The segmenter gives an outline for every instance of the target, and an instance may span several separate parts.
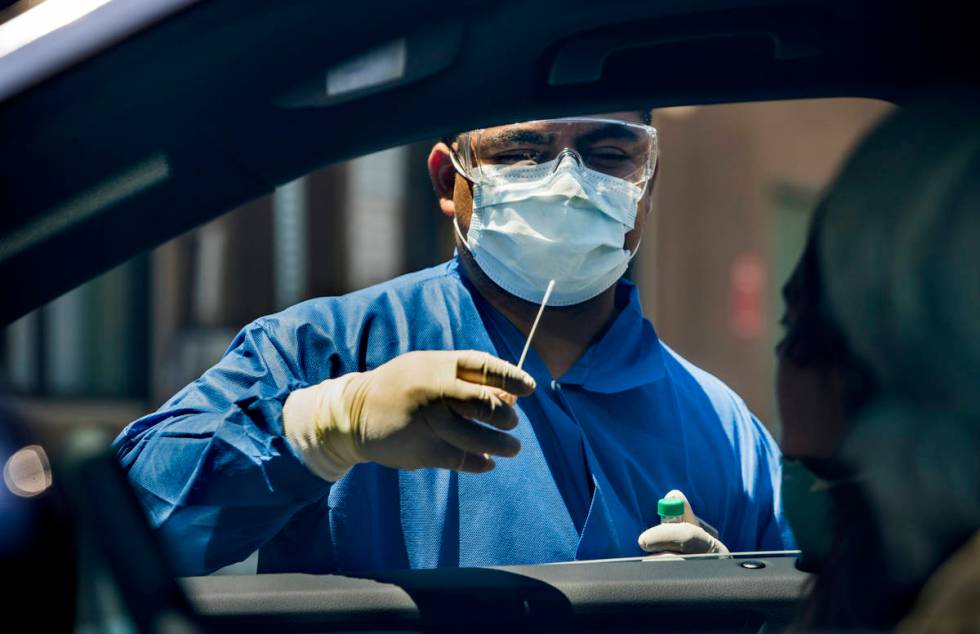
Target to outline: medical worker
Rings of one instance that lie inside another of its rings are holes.
[[[779,505],[779,448],[735,393],[664,345],[642,313],[636,288],[622,278],[640,243],[658,163],[656,133],[638,112],[609,116],[535,121],[471,131],[436,144],[427,161],[442,211],[455,222],[457,256],[444,264],[340,297],[314,299],[249,324],[235,337],[222,360],[155,412],[129,425],[114,443],[123,466],[182,574],[204,574],[258,552],[258,571],[336,572],[390,568],[520,564],[676,552],[781,549],[792,544]],[[660,525],[656,502],[667,493],[686,499],[686,523]],[[557,282],[522,370],[515,366],[550,279]]]

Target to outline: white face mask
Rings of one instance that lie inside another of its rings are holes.
[[[623,248],[625,234],[634,227],[638,203],[645,190],[630,182],[583,167],[572,155],[563,155],[555,160],[526,168],[507,167],[506,181],[501,179],[493,184],[474,183],[473,212],[468,234],[465,240],[456,224],[456,231],[484,273],[504,290],[527,301],[540,303],[550,279],[557,281],[549,305],[563,306],[581,303],[598,295],[611,286],[624,274],[634,253]],[[482,168],[493,175],[492,166]]]

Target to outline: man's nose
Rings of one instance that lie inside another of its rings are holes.
[[[558,171],[565,164],[566,160],[572,161],[572,164],[581,167],[583,164],[583,160],[580,154],[573,149],[567,147],[557,154],[554,171]]]

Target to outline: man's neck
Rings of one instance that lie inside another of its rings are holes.
[[[616,313],[614,285],[593,299],[573,306],[546,308],[536,331],[532,347],[545,364],[552,378],[559,378],[576,363],[612,320]],[[540,306],[517,298],[503,291],[486,276],[465,248],[458,248],[459,258],[467,277],[483,298],[502,314],[526,337],[529,333]]]

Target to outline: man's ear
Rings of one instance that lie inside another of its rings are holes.
[[[433,147],[428,158],[427,164],[431,180],[442,212],[447,216],[452,217],[455,213],[454,195],[456,171],[450,159],[450,148],[443,142],[438,142]]]

